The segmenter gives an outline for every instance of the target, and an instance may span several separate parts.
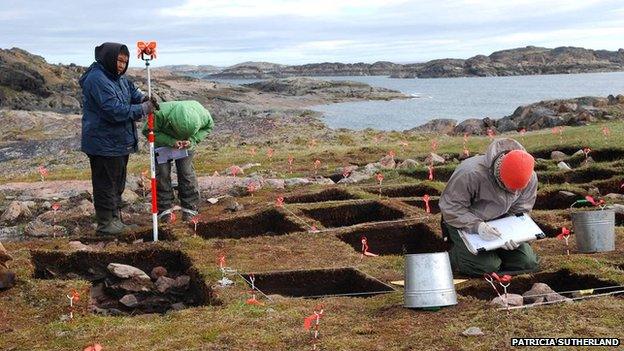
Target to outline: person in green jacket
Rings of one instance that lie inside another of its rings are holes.
[[[197,214],[200,197],[196,176],[192,161],[195,147],[213,130],[214,123],[209,112],[198,101],[173,101],[160,103],[160,110],[154,112],[154,124],[155,148],[166,147],[178,150],[187,149],[188,156],[160,163],[156,160],[157,196],[157,202],[159,213],[159,218],[163,221],[169,223],[173,220],[173,203],[174,197],[171,176],[171,164],[175,162],[178,180],[178,195],[182,209],[182,219],[188,222]],[[147,136],[148,131],[146,122],[143,128],[143,134]]]

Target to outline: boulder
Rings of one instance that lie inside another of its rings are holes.
[[[165,268],[161,266],[157,266],[152,269],[150,276],[153,280],[157,280],[158,278],[162,276],[166,276],[168,273],[169,272]]]
[[[457,135],[462,135],[466,134],[471,135],[480,135],[485,134],[484,124],[482,119],[471,118],[473,119],[467,119],[458,124],[453,130],[452,134]]]
[[[396,163],[393,156],[387,155],[380,159],[379,163],[382,169],[393,169],[396,167]]]
[[[129,294],[125,295],[118,301],[122,304],[127,307],[132,308],[137,307],[139,303],[137,297],[133,294]]]
[[[70,241],[68,244],[69,247],[74,251],[93,251],[93,249],[87,245],[86,245],[79,241]]]
[[[610,193],[606,195],[605,194],[605,198],[616,201],[624,201],[624,194],[614,193]]]
[[[555,293],[547,284],[541,283],[534,283],[531,289],[523,294],[524,304],[540,303],[545,301],[545,296],[549,294]]]
[[[378,162],[374,163],[371,163],[367,164],[364,168],[364,172],[370,175],[372,175],[376,173],[380,170],[381,166],[382,165]]]
[[[241,211],[244,207],[238,203],[234,197],[230,196],[226,196],[219,200],[219,202],[224,206],[224,210],[235,212]]]
[[[444,134],[448,134],[452,133],[454,129],[457,124],[457,121],[453,119],[434,119],[426,123],[417,127],[408,130],[408,132],[427,133]]]
[[[551,159],[555,161],[562,161],[569,157],[568,156],[568,155],[560,151],[552,151],[551,154]]]
[[[129,204],[132,204],[139,200],[140,198],[135,192],[129,189],[125,189],[123,193],[122,194],[122,202]]]
[[[12,227],[4,226],[0,226],[0,242],[7,241],[15,241],[20,239],[24,236],[23,229],[19,226],[10,226]]]
[[[506,307],[523,306],[523,298],[521,295],[515,294],[507,294],[506,298],[504,294],[499,297],[498,296],[491,301],[492,306],[493,305],[497,305],[501,307]]]
[[[462,336],[467,336],[465,337],[472,336],[483,336],[484,334],[480,328],[478,327],[470,327],[468,328],[462,332]]]
[[[360,182],[366,180],[371,179],[372,175],[366,172],[358,171],[354,171],[346,178],[344,178],[338,181],[338,184],[352,184]]]
[[[414,168],[420,165],[419,164],[417,161],[416,161],[412,159],[406,159],[398,165],[397,166],[396,168],[399,169],[405,169]]]
[[[157,280],[155,284],[156,287],[159,292],[164,293],[171,288],[175,286],[175,284],[176,280],[169,278],[165,276],[160,276]]]
[[[67,234],[67,230],[65,227],[57,225],[52,225],[45,223],[39,219],[35,219],[35,220],[28,223],[24,231],[27,236],[36,237],[49,237],[64,236]]]
[[[557,164],[557,166],[558,168],[565,171],[570,170],[572,170],[572,168],[565,162],[562,161]]]
[[[288,178],[284,180],[284,185],[287,187],[293,187],[311,184],[311,182],[309,179],[305,178]]]
[[[111,263],[106,267],[112,274],[118,277],[123,279],[134,278],[138,278],[142,280],[150,280],[150,277],[143,271],[138,268],[128,265],[117,263]]]
[[[0,221],[8,223],[16,220],[21,217],[22,218],[27,218],[32,216],[32,213],[29,208],[24,202],[20,201],[12,201],[4,212],[0,217]]]
[[[432,152],[433,153],[429,153],[429,155],[424,159],[425,164],[429,165],[433,163],[434,164],[443,164],[445,163],[445,159],[441,156],[437,154]]]
[[[148,292],[154,289],[154,284],[149,280],[143,279],[139,277],[135,277],[131,278],[125,279],[113,285],[109,288],[116,290],[121,290],[125,292]]]
[[[184,290],[185,289],[189,286],[190,282],[190,276],[186,275],[181,275],[176,278],[174,283],[174,287]]]

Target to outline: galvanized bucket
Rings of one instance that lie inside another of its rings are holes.
[[[411,308],[437,307],[453,305],[457,304],[457,298],[455,290],[449,256],[447,252],[438,252],[436,253],[414,254],[405,255],[405,278],[404,307]]]
[[[577,248],[581,253],[604,252],[615,250],[615,214],[613,210],[599,210],[597,211],[584,211],[571,214],[572,221],[576,238]]]

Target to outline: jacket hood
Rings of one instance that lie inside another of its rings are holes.
[[[118,43],[109,42],[105,42],[95,48],[95,60],[102,65],[107,72],[117,78],[125,73],[128,67],[127,63],[124,71],[120,74],[117,73],[117,59],[120,53],[122,53],[129,57],[129,51],[126,45]]]
[[[194,113],[188,113],[185,108],[183,104],[174,104],[171,116],[177,116],[171,119],[171,127],[174,129],[176,136],[183,140],[187,140],[198,132],[202,123],[198,114]]]
[[[513,139],[507,138],[499,138],[501,139],[496,139],[487,147],[484,160],[487,167],[492,167],[494,162],[501,153],[513,150],[519,150],[526,151],[524,147],[520,143]]]

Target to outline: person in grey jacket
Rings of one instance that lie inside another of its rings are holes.
[[[453,245],[450,252],[451,264],[456,271],[471,276],[494,272],[535,271],[538,267],[538,257],[527,243],[518,244],[511,240],[505,243],[503,248],[474,255],[466,247],[457,230],[462,229],[470,233],[477,233],[483,240],[493,240],[501,236],[500,232],[485,222],[510,214],[529,213],[536,202],[538,180],[534,168],[534,160],[521,144],[512,139],[495,139],[488,147],[485,155],[478,155],[465,160],[458,166],[449,180],[440,198],[439,204],[442,214],[442,230],[450,239]]]

